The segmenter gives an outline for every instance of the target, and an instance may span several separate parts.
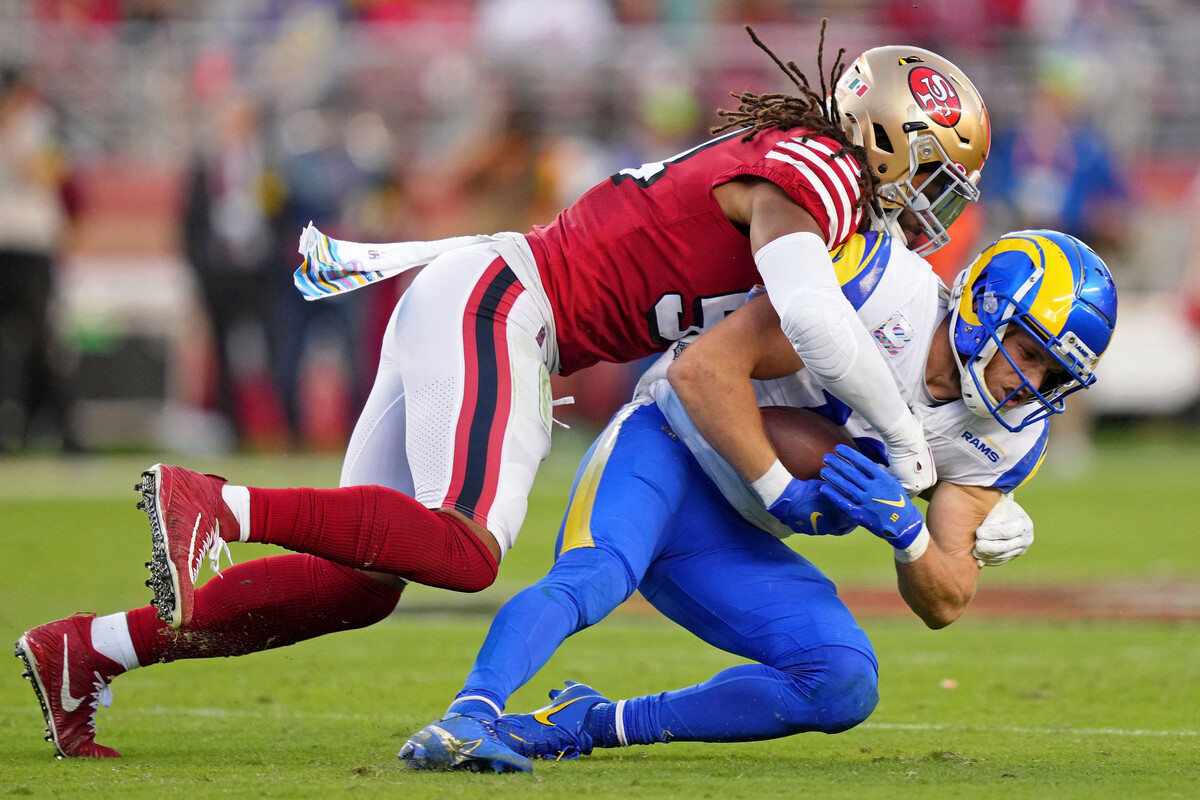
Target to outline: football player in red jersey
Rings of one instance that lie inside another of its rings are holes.
[[[713,325],[743,301],[746,290],[762,282],[798,355],[832,394],[863,414],[884,436],[891,468],[908,490],[921,490],[936,479],[927,444],[878,351],[840,291],[829,252],[863,226],[900,236],[921,253],[948,242],[946,228],[978,194],[976,184],[989,148],[990,126],[980,95],[957,67],[935,54],[915,47],[875,47],[846,67],[835,59],[832,96],[814,90],[801,72],[763,48],[794,82],[798,95],[744,93],[716,138],[672,158],[616,174],[587,193],[548,226],[527,233],[480,237],[461,247],[420,246],[434,257],[401,299],[385,333],[378,376],[349,444],[339,489],[263,489],[237,486],[178,467],[156,465],[145,472],[141,486],[152,532],[152,606],[83,623],[76,618],[37,627],[26,638],[46,641],[41,667],[31,664],[54,744],[61,755],[116,755],[94,743],[91,719],[112,677],[131,667],[182,658],[238,655],[374,623],[392,611],[407,580],[459,591],[477,591],[493,583],[499,561],[519,532],[536,469],[550,447],[549,373],[569,373],[599,361],[630,362]],[[197,592],[193,585],[206,554],[212,561],[238,540],[272,543],[299,552],[236,565]],[[90,702],[61,708],[61,672],[93,685]],[[352,246],[320,236],[317,245],[334,262]],[[167,627],[185,627],[186,636],[164,636]],[[339,290],[318,275],[321,292]]]

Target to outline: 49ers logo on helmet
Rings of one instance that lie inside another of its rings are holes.
[[[962,110],[959,96],[950,81],[940,73],[928,67],[918,67],[909,73],[909,87],[914,97],[924,112],[936,123],[945,127],[953,127],[960,119]]]

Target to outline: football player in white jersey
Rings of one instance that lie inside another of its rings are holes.
[[[1081,241],[1047,230],[1006,235],[982,253],[948,293],[926,263],[884,235],[858,235],[834,255],[842,291],[887,357],[896,381],[925,429],[939,477],[924,516],[885,467],[883,443],[861,416],[824,390],[796,356],[767,297],[755,298],[685,349],[666,355],[641,383],[638,397],[618,413],[584,460],[559,537],[557,561],[546,578],[516,596],[499,612],[467,681],[444,718],[425,727],[406,742],[400,756],[411,768],[528,771],[533,757],[571,758],[604,747],[672,741],[753,741],[807,731],[840,732],[866,720],[877,702],[877,664],[870,643],[821,571],[779,540],[790,534],[844,534],[860,525],[892,545],[901,595],[932,629],[948,625],[961,614],[972,596],[983,563],[999,563],[1022,549],[979,540],[990,511],[1013,513],[998,501],[1033,475],[1046,450],[1048,417],[1063,410],[1064,397],[1095,382],[1094,367],[1111,339],[1116,313],[1116,291],[1105,264]],[[611,702],[587,685],[572,683],[552,694],[552,704],[532,714],[501,715],[506,699],[544,665],[564,638],[601,619],[637,589],[664,614],[715,646],[758,663],[732,667],[693,687]],[[844,427],[858,449],[839,446],[815,481],[784,475],[776,486],[749,477],[781,469],[762,427],[759,405],[810,408]],[[720,458],[709,439],[736,441],[734,462]],[[464,728],[487,736],[467,742],[455,734]]]

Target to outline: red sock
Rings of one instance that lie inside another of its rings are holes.
[[[483,543],[467,527],[449,515],[432,511],[405,494],[379,486],[354,486],[335,489],[250,489],[250,539],[321,557],[348,566],[396,575],[422,584],[464,592],[480,591],[493,583],[499,565]]]
[[[348,568],[309,555],[283,554],[231,566],[196,590],[194,617],[187,627],[176,632],[155,617],[155,609],[146,606],[126,613],[134,647],[141,665],[192,658],[237,656],[290,644],[330,633],[369,626],[391,614],[399,598],[399,591]]]

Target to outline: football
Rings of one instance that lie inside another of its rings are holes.
[[[853,447],[853,442],[843,428],[817,413],[809,410],[789,407],[772,406],[760,408],[765,432],[781,463],[795,477],[802,480],[810,480],[819,477],[823,457],[834,450],[836,444],[844,444]]]

